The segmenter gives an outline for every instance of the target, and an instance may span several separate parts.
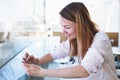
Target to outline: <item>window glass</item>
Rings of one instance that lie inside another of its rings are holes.
[[[14,33],[12,34],[17,34],[13,32],[22,32],[19,34],[28,35],[28,37],[30,33],[33,32],[32,34],[39,32],[37,33],[40,34],[45,34],[43,33],[38,33],[41,32],[46,32],[50,30],[53,31],[61,31],[61,27],[59,24],[59,11],[64,7],[71,2],[80,2],[80,1],[84,3],[87,7],[90,13],[91,17],[95,23],[99,25],[100,29],[109,32],[119,32],[120,28],[119,30],[120,23],[119,25],[120,17],[120,1],[118,0],[0,0],[0,31],[9,32],[7,31]]]

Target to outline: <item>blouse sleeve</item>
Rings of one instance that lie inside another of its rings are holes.
[[[94,40],[91,46],[88,50],[86,54],[81,63],[82,66],[90,73],[96,73],[100,68],[101,70],[101,66],[104,61],[104,56],[103,56],[106,52],[106,50],[109,44],[110,44],[109,39],[106,38],[105,40],[105,38],[101,39],[98,38]]]
[[[57,59],[63,58],[67,56],[68,56],[70,51],[69,40],[63,42],[62,43],[51,51],[50,50],[51,55],[54,60]]]

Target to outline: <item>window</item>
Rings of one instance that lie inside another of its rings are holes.
[[[45,34],[40,32],[49,32],[49,30],[56,31],[61,31],[61,28],[59,24],[59,11],[66,5],[71,2],[77,1],[78,2],[82,1],[87,7],[90,13],[91,17],[99,26],[101,30],[104,30],[108,32],[119,32],[119,22],[118,22],[120,18],[119,19],[120,15],[119,13],[120,1],[118,0],[16,0],[0,0],[0,29],[1,27],[0,31],[11,32],[14,34],[16,34],[13,32],[22,32],[19,34],[23,34],[28,36],[35,35],[37,34],[35,33],[41,34]]]

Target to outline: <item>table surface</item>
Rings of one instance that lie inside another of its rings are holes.
[[[26,38],[17,38],[13,40],[9,40],[2,43],[0,43],[0,68],[1,68],[6,64],[18,54],[29,45],[32,41],[28,40],[27,36]]]
[[[16,39],[9,41],[7,41],[1,44],[0,47],[0,80],[58,80],[58,78],[49,78],[45,77],[47,78],[39,77],[28,77],[25,73],[25,71],[22,65],[22,58],[25,52],[29,52],[29,53],[34,55],[35,56],[39,57],[43,56],[46,50],[46,46],[45,45],[47,44],[48,40],[44,39],[39,39],[23,38],[16,38]],[[60,65],[59,64],[55,62],[52,62],[48,64],[40,65],[41,66],[44,68],[56,68]]]

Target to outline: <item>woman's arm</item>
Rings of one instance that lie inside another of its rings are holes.
[[[74,66],[70,67],[62,68],[50,70],[43,69],[45,70],[43,72],[44,76],[54,77],[67,78],[84,78],[88,76],[90,74],[81,66]]]
[[[46,54],[42,57],[40,58],[39,59],[39,64],[43,64],[53,61],[53,59],[50,53]]]
[[[37,65],[47,63],[53,61],[53,59],[50,53],[46,54],[42,57],[41,58],[37,58],[32,55],[30,55],[27,51],[23,57],[23,63],[37,64],[39,64]]]
[[[39,58],[29,54],[28,52],[25,53],[23,57],[23,62],[29,63],[42,64],[50,62],[56,59],[63,58],[69,55],[70,51],[69,53],[70,49],[69,44],[69,40],[66,41],[62,43],[58,46],[55,48],[50,52],[46,54],[42,57]]]
[[[39,66],[32,64],[30,64],[24,63],[24,67],[26,68],[27,74],[32,76],[36,76],[41,77],[39,76],[46,77],[52,77],[67,78],[84,78],[90,75],[89,74],[82,66],[79,66],[81,65],[69,67],[56,69],[44,69]]]

